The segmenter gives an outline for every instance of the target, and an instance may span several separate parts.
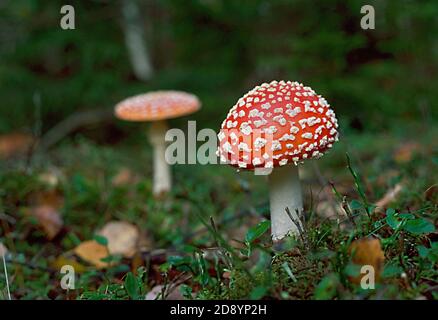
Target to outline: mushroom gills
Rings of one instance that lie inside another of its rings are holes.
[[[278,241],[289,235],[295,236],[299,236],[299,230],[296,223],[299,223],[301,228],[302,226],[301,218],[303,213],[303,206],[302,195],[299,177],[298,166],[294,165],[281,166],[274,169],[268,178],[269,182],[270,198],[271,223],[272,237],[273,241]],[[288,208],[295,222],[290,218],[285,209]]]

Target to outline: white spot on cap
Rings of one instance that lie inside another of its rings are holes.
[[[307,119],[301,119],[298,121],[300,125],[302,128],[303,129],[306,127]]]
[[[281,137],[280,137],[279,141],[291,141],[295,140],[295,136],[292,134],[286,134],[288,133],[285,134]]]
[[[287,121],[286,120],[282,115],[278,115],[278,116],[273,117],[273,120],[277,122],[281,125],[283,126],[286,125]]]
[[[303,138],[308,139],[312,139],[313,136],[312,133],[308,132],[304,133],[300,136]]]
[[[252,132],[252,128],[247,122],[243,122],[240,127],[240,131],[245,135],[250,135]]]
[[[238,149],[242,151],[249,152],[251,152],[251,150],[248,145],[249,144],[243,143],[245,142],[240,142],[238,146]]]
[[[271,126],[262,130],[264,131],[264,132],[269,134],[273,134],[278,131],[276,127],[275,126]]]
[[[251,109],[253,110],[249,111],[249,115],[248,113],[249,118],[256,117],[260,116],[259,115],[259,111],[256,109]]]
[[[234,154],[233,150],[232,152],[232,147],[230,143],[227,140],[223,145],[222,147],[224,151],[228,152],[229,153]]]
[[[261,159],[256,157],[256,159],[255,157],[252,161],[252,164],[255,166],[262,164],[262,163]]]
[[[258,120],[254,121],[254,124],[256,128],[258,128],[264,124],[265,123],[261,120]]]
[[[281,160],[280,159],[279,164],[281,166],[286,165],[288,163],[288,159],[286,158]]]
[[[257,148],[261,148],[265,146],[267,141],[266,139],[259,137],[258,136],[254,142],[254,147]]]
[[[240,161],[238,161],[238,166],[242,168],[246,168],[247,167],[247,163]]]
[[[272,151],[274,151],[281,150],[282,146],[280,142],[276,140],[275,139],[272,143],[272,148],[271,146]]]
[[[290,132],[293,134],[295,134],[299,132],[299,128],[295,126],[292,125],[290,129]]]

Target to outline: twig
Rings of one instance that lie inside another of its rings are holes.
[[[16,225],[16,219],[13,217],[5,213],[0,213],[0,220],[3,220],[9,223],[14,225],[15,223]]]
[[[66,118],[56,125],[45,134],[43,136],[39,144],[39,149],[46,150],[53,146],[66,136],[77,129],[83,126],[90,125],[106,121],[109,121],[114,118],[112,109],[100,109],[88,111],[83,112],[74,114]]]
[[[306,234],[305,233],[302,227],[300,221],[298,221],[292,216],[289,208],[287,206],[285,209],[287,214],[291,220],[296,226],[299,232],[301,238],[307,250],[308,249],[310,248],[309,245]],[[298,210],[296,210],[297,216],[299,216],[299,214]]]
[[[12,300],[10,290],[8,277],[7,266],[6,267],[5,253],[2,253],[2,257],[4,270],[6,282],[6,286],[8,295],[8,299],[11,300]]]
[[[328,202],[331,208],[336,215],[337,221],[339,226],[340,217],[339,214],[338,210],[336,208],[336,203],[333,198],[332,193],[331,195],[325,187],[329,185],[331,185],[333,189],[334,188],[334,184],[326,179],[322,174],[317,163],[313,160],[312,165],[314,172],[317,177],[318,181],[322,188],[328,199]]]
[[[348,204],[346,200],[346,196],[343,196],[341,205],[348,218],[353,225],[354,226],[356,227],[356,223],[353,217],[353,215]]]

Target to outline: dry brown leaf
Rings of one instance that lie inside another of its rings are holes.
[[[394,151],[394,160],[398,163],[406,163],[412,160],[414,154],[418,152],[421,148],[421,145],[415,142],[407,142],[409,143],[405,143]]]
[[[106,238],[108,242],[108,247],[110,254],[114,255],[119,254],[129,258],[133,256],[136,252],[138,247],[139,236],[139,232],[138,228],[134,225],[128,222],[122,221],[110,221],[97,233]]]
[[[108,267],[110,264],[107,262],[101,260],[109,256],[109,251],[107,247],[98,243],[94,240],[90,240],[83,242],[74,249],[74,253],[82,259],[87,262],[92,264],[100,269]]]
[[[86,267],[77,261],[73,258],[63,257],[65,256],[60,256],[55,259],[55,260],[51,262],[50,266],[56,270],[60,270],[63,266],[68,265],[72,266],[73,267],[75,272],[80,273],[82,273],[86,271]]]
[[[57,209],[53,208],[52,206],[46,205],[41,205],[39,206],[32,207],[26,210],[27,214],[31,215],[37,219],[39,225],[45,233],[48,240],[52,240],[61,230],[63,226],[63,221]]]
[[[63,207],[64,203],[64,197],[58,190],[54,189],[53,190],[47,191],[42,191],[34,193],[32,195],[30,198],[30,202],[35,206],[49,206],[55,209],[60,209]]]
[[[21,133],[11,133],[0,136],[0,159],[8,158],[27,151],[30,147],[34,141],[33,137],[27,134]]]
[[[136,178],[134,173],[128,168],[121,168],[115,176],[113,177],[111,182],[113,186],[122,186],[131,184],[135,183]]]
[[[380,240],[375,238],[362,238],[364,239],[355,240],[350,246],[349,250],[353,263],[360,266],[369,265],[373,266],[375,273],[375,278],[376,282],[379,281],[381,273],[383,270],[384,261],[385,259],[383,249],[382,251]],[[349,277],[350,281],[353,283],[359,284],[362,278],[362,275],[355,277]]]
[[[391,203],[396,200],[397,197],[403,189],[403,185],[400,183],[398,183],[384,195],[381,199],[376,202],[376,206],[382,208],[387,206]]]

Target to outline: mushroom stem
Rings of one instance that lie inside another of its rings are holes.
[[[296,223],[301,224],[301,217],[303,209],[303,205],[301,189],[298,170],[298,166],[294,165],[289,165],[275,168],[269,176],[270,200],[271,222],[272,237],[273,241],[278,241],[289,235],[299,236],[299,229]],[[289,217],[286,211],[286,207],[289,208],[291,215],[295,222]]]
[[[154,155],[153,163],[154,167],[153,172],[153,192],[154,196],[159,196],[171,190],[172,183],[171,178],[171,172],[169,164],[166,162],[165,155],[166,148],[165,135],[168,129],[167,123],[164,121],[157,121],[151,124],[149,135],[149,140],[153,147],[153,151]]]

